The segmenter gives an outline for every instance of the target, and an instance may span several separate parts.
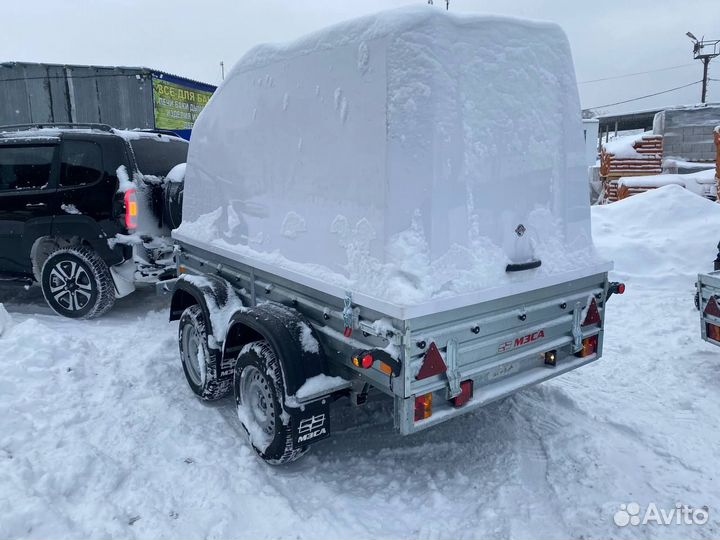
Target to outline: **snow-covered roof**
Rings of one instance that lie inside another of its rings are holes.
[[[403,7],[344,21],[309,34],[291,42],[276,44],[261,44],[249,50],[232,69],[226,80],[231,79],[236,72],[242,72],[259,66],[282,61],[319,51],[338,48],[363,42],[367,42],[413,30],[432,20],[438,21],[444,18],[451,18],[456,26],[471,26],[477,23],[520,26],[529,29],[543,29],[563,33],[555,23],[500,16],[453,13],[447,14],[433,7],[420,5]]]
[[[145,130],[123,130],[111,128],[91,127],[32,127],[20,129],[11,128],[11,126],[5,126],[5,130],[0,125],[0,140],[4,139],[23,140],[35,140],[39,139],[48,140],[58,140],[65,133],[75,133],[117,135],[128,141],[142,139],[152,139],[166,142],[179,140],[180,141],[186,141],[178,136]]]

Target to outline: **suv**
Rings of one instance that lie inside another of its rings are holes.
[[[138,281],[152,282],[172,276],[174,272],[170,229],[179,223],[182,184],[170,182],[166,177],[174,167],[186,161],[188,146],[186,141],[171,134],[153,131],[122,131],[100,124],[45,124],[0,127],[0,278],[39,283],[48,304],[57,314],[74,318],[93,318],[108,312],[116,299],[130,294]]]

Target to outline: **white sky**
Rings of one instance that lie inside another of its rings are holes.
[[[285,41],[340,20],[401,5],[426,3],[426,0],[162,0],[0,0],[0,17],[4,23],[0,38],[0,61],[23,61],[78,64],[145,66],[216,84],[220,81],[220,59],[230,68],[251,46],[261,42]],[[683,67],[655,73],[579,86],[583,107],[598,106],[664,90],[701,80],[702,64],[692,59],[692,44],[685,34],[688,30],[701,37],[720,40],[720,0],[451,0],[451,11],[492,13],[555,21],[564,28],[572,44],[578,82],[675,66]],[[618,112],[700,101],[700,84],[679,91],[621,106],[607,108],[604,112]],[[709,101],[720,101],[720,82],[710,82]],[[720,60],[720,56],[711,64],[710,76],[720,80]],[[436,9],[444,9],[444,0],[435,0]]]

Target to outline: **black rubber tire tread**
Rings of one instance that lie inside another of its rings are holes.
[[[106,263],[92,248],[85,246],[71,246],[56,249],[48,257],[43,264],[40,283],[43,294],[49,306],[59,315],[70,318],[87,319],[100,317],[111,309],[115,302],[115,288],[111,273]],[[51,269],[59,259],[74,258],[84,266],[93,280],[97,290],[95,302],[89,308],[75,312],[59,309],[49,297],[49,276]]]
[[[181,182],[167,182],[163,187],[163,223],[171,229],[179,227],[182,221],[182,209],[184,190],[184,184]]]
[[[266,340],[252,342],[245,346],[239,355],[236,363],[234,381],[234,388],[236,407],[239,402],[239,386],[243,369],[252,364],[268,377],[271,387],[275,417],[279,419],[284,409],[284,400],[285,396],[282,369],[280,362],[274,350]],[[271,465],[282,465],[295,461],[304,455],[308,450],[310,446],[298,446],[294,443],[292,435],[294,419],[291,415],[289,424],[285,425],[280,421],[276,422],[276,432],[272,441],[264,452],[251,445],[262,460]],[[243,426],[247,433],[247,428]]]
[[[185,309],[180,318],[178,330],[178,343],[181,362],[188,385],[195,394],[203,400],[212,401],[220,399],[228,395],[232,388],[232,379],[218,380],[217,368],[220,351],[210,348],[208,344],[208,337],[207,326],[203,312],[200,306],[196,304]],[[184,361],[182,337],[184,325],[193,325],[200,339],[205,359],[205,385],[195,385],[188,373],[188,369]]]

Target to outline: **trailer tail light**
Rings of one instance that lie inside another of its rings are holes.
[[[598,337],[599,336],[595,335],[582,340],[583,348],[575,355],[582,358],[587,357],[596,353],[598,346]]]
[[[415,402],[414,418],[415,422],[429,418],[432,414],[432,393],[429,393],[416,397]]]
[[[454,407],[458,408],[462,406],[468,402],[473,396],[473,380],[465,380],[467,381],[462,381],[460,385],[461,389],[461,393],[457,397],[452,398],[452,402]]]
[[[138,225],[138,206],[137,193],[135,189],[126,190],[124,197],[125,207],[125,225],[127,229],[136,229]]]
[[[710,323],[706,323],[706,334],[708,338],[716,342],[720,342],[720,327]]]
[[[380,371],[386,375],[390,376],[394,375],[393,370],[391,366],[384,362],[380,361],[378,367]]]
[[[586,316],[582,326],[588,326],[601,323],[601,319],[595,298],[593,298],[588,308]]]
[[[372,355],[368,353],[364,354],[358,355],[353,356],[352,361],[356,367],[364,369],[368,369],[372,367],[374,363],[374,359]]]
[[[416,380],[420,380],[428,378],[432,376],[441,374],[447,372],[447,367],[440,353],[438,348],[434,342],[432,342],[429,347],[424,359],[421,367],[416,376]]]

